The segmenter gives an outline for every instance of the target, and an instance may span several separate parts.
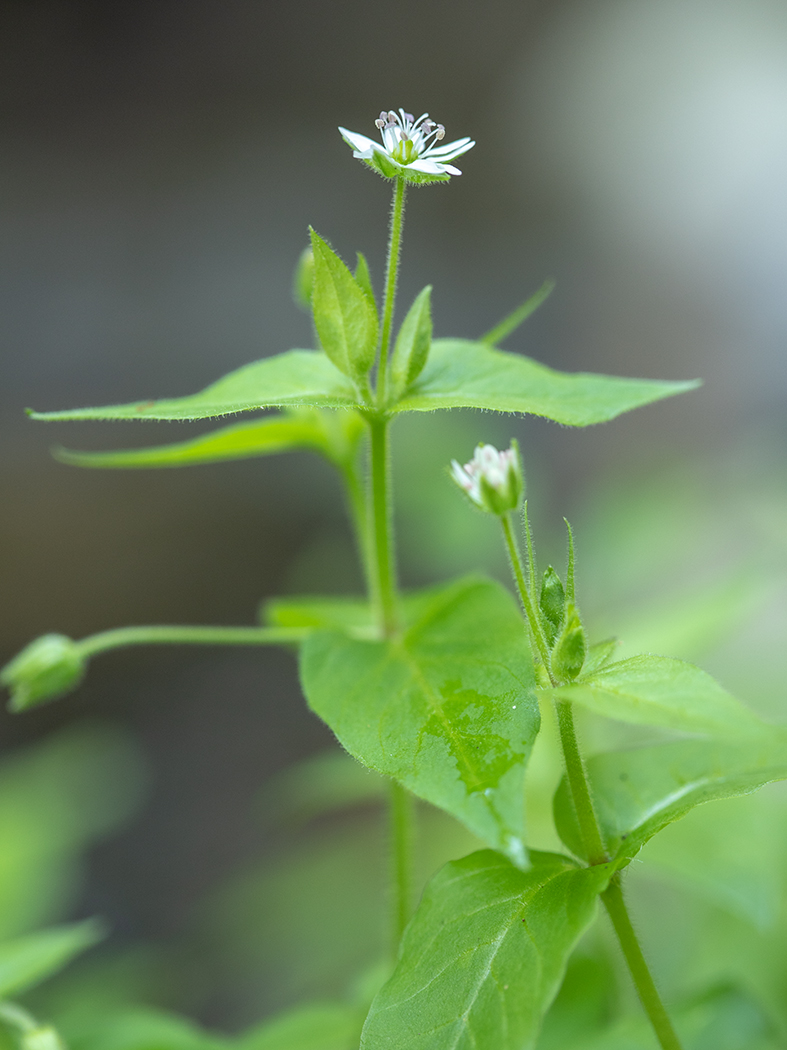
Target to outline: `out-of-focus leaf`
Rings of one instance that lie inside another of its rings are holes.
[[[148,1007],[132,1007],[125,1010],[96,1017],[77,1032],[69,1034],[69,1050],[228,1050],[236,1045],[235,1040],[207,1033],[185,1018],[160,1010]]]
[[[787,735],[774,729],[772,735],[755,740],[745,739],[738,744],[689,740],[599,755],[589,759],[587,765],[595,807],[608,850],[619,861],[632,859],[645,842],[663,828],[702,803],[749,793],[770,782],[787,778]],[[583,846],[565,777],[555,795],[555,822],[562,841],[577,856],[583,856]]]
[[[524,873],[494,851],[482,851],[446,865],[428,885],[418,909],[405,933],[396,970],[373,1002],[363,1032],[361,1050],[528,1050],[534,1046],[543,1018],[558,989],[571,951],[595,917],[597,895],[605,888],[612,871],[608,865],[580,869],[560,855],[532,853],[532,868]]]
[[[101,924],[93,919],[35,932],[13,940],[0,943],[0,998],[14,996],[34,986],[61,969],[73,958],[98,942],[105,934]]]
[[[578,949],[569,961],[565,976],[557,996],[546,1016],[537,1044],[537,1050],[569,1050],[595,1032],[600,1032],[607,1028],[619,995],[613,968],[604,956],[591,957],[580,955]]]
[[[566,373],[558,372],[522,355],[491,349],[487,343],[453,339],[434,340],[426,366],[406,396],[396,407],[396,411],[426,411],[465,407],[512,413],[527,413],[545,417],[566,425],[584,426],[609,420],[627,411],[696,388],[698,381],[672,382],[616,377],[586,373]]]
[[[177,467],[263,456],[301,449],[310,449],[321,453],[334,461],[346,461],[356,447],[365,425],[360,416],[352,412],[322,412],[318,410],[301,410],[229,426],[183,442],[148,448],[93,452],[83,452],[60,448],[54,450],[55,458],[71,465],[96,468],[132,468]]]
[[[554,289],[555,281],[548,278],[536,292],[482,337],[480,341],[493,346],[498,344],[519,327],[548,297]]]
[[[306,596],[267,599],[260,608],[260,619],[265,625],[283,627],[313,627],[317,629],[339,629],[355,635],[375,637],[378,633],[372,608],[365,598]]]
[[[540,723],[533,668],[519,611],[510,594],[497,583],[472,577],[433,591],[430,603],[399,640],[364,642],[336,632],[314,632],[301,649],[301,674],[306,697],[312,709],[330,725],[345,748],[367,766],[400,781],[414,793],[453,814],[480,837],[524,864],[524,830],[523,791],[525,767]]]
[[[29,411],[32,418],[46,420],[117,419],[195,420],[272,407],[358,408],[358,395],[350,380],[343,375],[322,352],[306,350],[292,350],[241,367],[194,395],[179,398],[139,401],[128,404],[50,412]]]
[[[304,822],[326,813],[385,798],[388,793],[389,781],[370,770],[341,750],[330,750],[286,768],[266,784],[259,797],[259,811],[264,813],[267,821],[281,823]]]
[[[295,1008],[266,1022],[243,1035],[237,1043],[237,1050],[357,1050],[364,1014],[357,1007],[339,1003],[318,1003]]]
[[[582,671],[583,678],[609,664],[619,646],[619,641],[615,638],[610,638],[595,644],[589,647]]]
[[[568,685],[543,690],[556,698],[579,704],[599,715],[630,723],[656,726],[674,730],[733,738],[758,736],[771,730],[768,726],[724,689],[708,674],[691,664],[665,657],[642,655],[605,666]]]
[[[3,850],[0,865],[0,939],[14,937],[65,917],[78,891],[80,855],[87,844],[99,838],[129,818],[141,800],[144,784],[144,773],[139,752],[125,732],[100,727],[81,727],[54,735],[3,760],[0,766],[0,841]]]

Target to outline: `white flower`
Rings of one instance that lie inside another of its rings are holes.
[[[366,136],[338,127],[342,137],[354,150],[353,156],[363,161],[388,178],[403,176],[410,182],[448,181],[451,175],[458,175],[462,172],[449,162],[472,148],[476,144],[467,137],[439,146],[445,135],[445,127],[432,121],[426,113],[416,119],[401,108],[398,113],[393,111],[381,112],[375,123],[381,134],[382,145]]]
[[[486,511],[500,515],[516,508],[523,491],[522,475],[517,445],[513,441],[510,449],[499,452],[493,445],[480,444],[476,447],[473,459],[462,467],[455,459],[451,464],[452,477],[475,504]]]

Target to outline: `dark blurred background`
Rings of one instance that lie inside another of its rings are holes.
[[[397,425],[397,483],[410,518],[402,527],[402,577],[412,585],[478,566],[503,571],[495,537],[456,500],[440,470],[449,457],[468,458],[476,441],[520,437],[542,546],[561,557],[563,513],[578,526],[585,609],[596,609],[600,632],[629,623],[632,645],[649,623],[644,606],[696,603],[692,630],[665,613],[651,628],[673,655],[699,658],[768,713],[780,713],[778,660],[783,660],[785,537],[784,465],[787,308],[787,7],[778,0],[650,0],[345,3],[4,0],[0,4],[0,209],[2,268],[0,656],[9,657],[35,635],[54,630],[78,637],[110,626],[144,622],[250,623],[263,596],[306,590],[349,591],[360,586],[331,468],[300,455],[180,471],[82,472],[52,461],[49,447],[108,448],[181,439],[208,427],[173,424],[44,424],[27,421],[22,411],[188,394],[247,361],[311,342],[310,321],[291,304],[291,274],[311,224],[348,259],[364,250],[381,287],[389,189],[352,158],[335,125],[370,134],[380,108],[428,109],[453,139],[468,134],[478,140],[451,184],[412,192],[406,221],[401,303],[432,281],[436,334],[478,336],[552,275],[558,290],[508,345],[557,368],[706,381],[702,390],[586,431],[464,413],[451,422],[430,416]],[[205,892],[266,848],[266,830],[252,815],[259,786],[286,765],[329,746],[330,734],[304,709],[291,656],[269,651],[137,650],[98,658],[79,693],[53,707],[2,721],[2,747],[15,750],[86,719],[126,728],[145,756],[149,799],[125,832],[93,849],[77,911],[103,913],[129,941],[180,936]]]

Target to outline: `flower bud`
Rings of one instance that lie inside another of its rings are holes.
[[[512,441],[511,448],[500,452],[492,445],[479,444],[476,448],[473,459],[462,467],[455,459],[451,464],[452,477],[474,503],[483,510],[501,516],[517,508],[524,489],[522,470],[516,441]]]
[[[73,640],[63,635],[49,634],[37,639],[29,645],[0,671],[0,683],[11,691],[9,709],[18,712],[46,701],[53,700],[71,691],[78,686],[86,670],[86,661]]]
[[[314,267],[314,256],[311,248],[307,247],[301,254],[294,272],[292,292],[295,304],[308,312],[311,308]]]
[[[563,585],[558,575],[552,566],[548,566],[543,575],[540,593],[539,604],[546,634],[549,645],[553,644],[563,622],[565,611],[565,593]]]
[[[585,634],[578,611],[574,605],[570,603],[565,608],[565,623],[552,651],[551,662],[552,672],[559,681],[566,682],[574,680],[579,674],[584,663],[587,649]]]

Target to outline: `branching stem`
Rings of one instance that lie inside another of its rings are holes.
[[[76,644],[82,656],[91,657],[102,652],[123,647],[139,645],[181,644],[212,645],[268,645],[298,643],[304,640],[309,632],[309,628],[290,627],[236,627],[169,625],[151,625],[126,627],[109,630],[87,637]]]

